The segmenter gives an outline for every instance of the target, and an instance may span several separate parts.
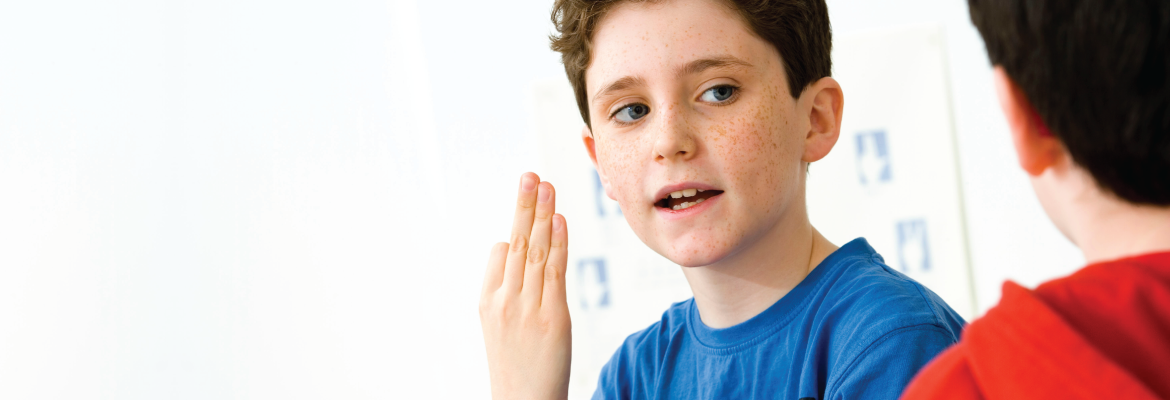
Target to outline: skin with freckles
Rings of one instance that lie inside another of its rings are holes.
[[[639,238],[658,253],[682,266],[695,295],[703,322],[714,327],[732,326],[761,312],[803,279],[835,247],[818,234],[808,220],[805,201],[806,164],[823,158],[836,142],[844,100],[839,85],[831,78],[822,78],[805,89],[799,98],[791,97],[779,51],[751,32],[732,9],[717,1],[666,1],[654,3],[626,3],[616,7],[600,21],[594,35],[593,62],[585,72],[592,126],[581,133],[608,195],[621,205],[624,215]],[[656,204],[663,189],[694,184],[724,192],[696,207],[699,211],[677,219]]]

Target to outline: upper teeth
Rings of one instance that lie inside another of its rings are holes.
[[[671,198],[678,198],[695,196],[699,192],[704,191],[700,189],[686,189],[669,193]]]

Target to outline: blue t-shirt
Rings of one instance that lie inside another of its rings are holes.
[[[709,328],[701,321],[693,299],[673,304],[651,327],[629,336],[602,370],[594,399],[861,399],[870,400],[897,399],[916,372],[941,351],[958,340],[964,322],[938,295],[888,266],[863,238],[858,238],[832,253],[789,293],[761,313],[740,324],[724,329]]]

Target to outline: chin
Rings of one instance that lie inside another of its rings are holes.
[[[652,246],[655,251],[676,264],[687,268],[700,267],[715,264],[730,253],[731,248],[715,244],[725,244],[729,242],[721,239],[688,237],[673,240],[669,243],[660,243],[656,246]]]

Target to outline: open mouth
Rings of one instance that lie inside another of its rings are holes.
[[[685,189],[679,191],[671,192],[664,198],[655,203],[656,207],[672,210],[682,210],[699,204],[712,197],[722,194],[723,190]]]

